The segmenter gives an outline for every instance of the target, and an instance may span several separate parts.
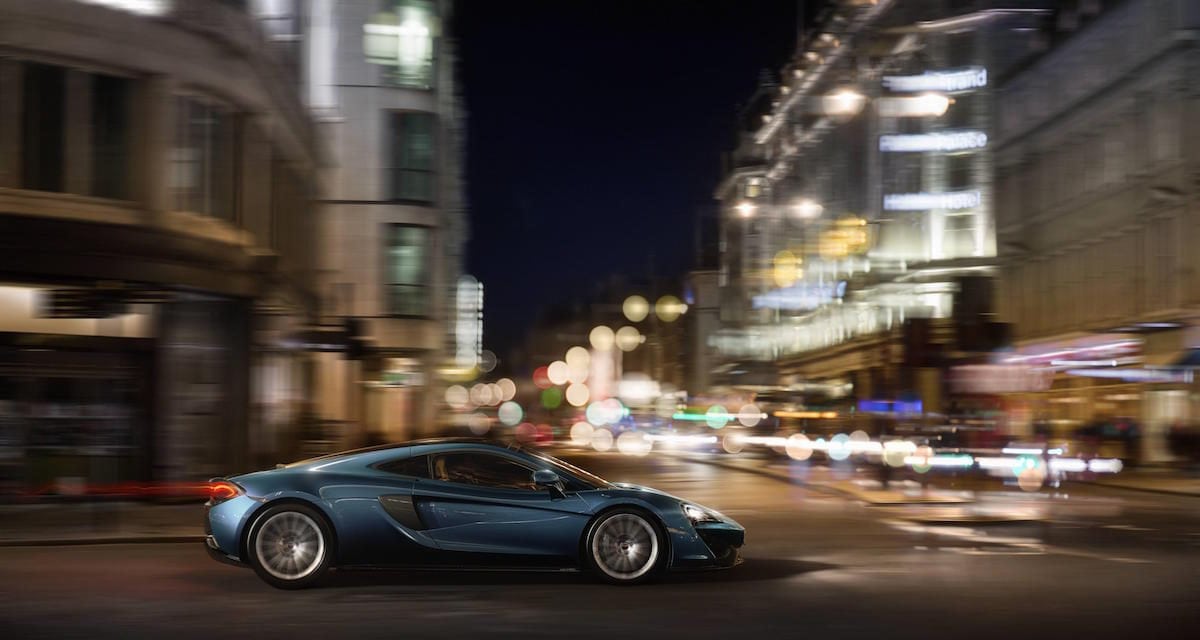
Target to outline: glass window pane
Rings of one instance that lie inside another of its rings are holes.
[[[21,163],[22,188],[46,191],[63,191],[64,161],[65,71],[62,67],[30,63],[24,66],[23,95]]]
[[[437,27],[434,4],[428,0],[383,0],[379,12],[373,16],[363,29],[363,48],[367,61],[382,66],[382,80],[385,84],[421,88],[433,87],[434,80],[434,52]]]
[[[537,487],[532,482],[532,470],[509,459],[494,455],[479,453],[456,453],[437,456],[434,460],[434,478],[443,481],[493,488],[536,491]]]
[[[389,199],[425,202],[432,202],[434,198],[435,122],[433,114],[418,112],[394,112],[389,114],[389,138],[390,142],[388,175]]]
[[[96,75],[93,82],[92,127],[92,180],[91,193],[102,198],[128,199],[128,186],[127,182],[129,155],[129,81],[123,78],[103,75]]]
[[[421,478],[430,478],[428,456],[416,456],[400,460],[390,461],[379,465],[379,469],[390,473]]]
[[[387,257],[388,307],[393,315],[427,315],[429,311],[429,295],[428,291],[430,272],[428,267],[429,251],[428,247],[430,232],[427,228],[403,225],[392,225],[390,233]]]

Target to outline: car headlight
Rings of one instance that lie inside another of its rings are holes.
[[[699,506],[687,503],[683,503],[682,508],[686,517],[694,524],[705,522],[718,522],[722,521],[722,516],[716,512]]]

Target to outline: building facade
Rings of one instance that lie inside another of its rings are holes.
[[[459,292],[466,238],[461,153],[464,121],[456,84],[454,43],[445,31],[452,5],[446,0],[314,0],[307,16],[307,81],[310,106],[331,151],[330,167],[325,171],[321,217],[320,276],[324,324],[350,326],[368,347],[358,360],[332,352],[321,355],[319,409],[323,417],[347,424],[341,438],[348,444],[369,435],[400,441],[435,429],[435,407],[444,394],[444,379],[475,368],[471,349],[458,346]]]
[[[1200,25],[1200,5],[1182,0],[1142,0],[1117,3],[1082,3],[1059,14],[1047,52],[1002,81],[998,88],[999,121],[994,142],[997,167],[997,224],[1002,273],[999,301],[1002,317],[1016,326],[1016,363],[1054,370],[1051,388],[1021,397],[1020,407],[1026,423],[1045,421],[1058,433],[1070,433],[1095,421],[1130,419],[1140,423],[1146,443],[1141,453],[1147,460],[1167,460],[1166,433],[1173,426],[1197,420],[1200,409],[1186,364],[1188,349],[1197,345],[1197,310],[1200,306],[1199,256],[1191,247],[1200,235],[1197,180],[1200,163],[1195,123],[1200,115],[1200,51],[1194,38]]]
[[[979,357],[1002,339],[990,302],[996,255],[991,137],[995,122],[994,77],[1034,53],[1028,34],[1052,13],[1035,3],[848,1],[830,3],[803,33],[794,56],[774,79],[766,79],[739,119],[739,139],[728,174],[715,193],[722,206],[721,329],[711,342],[727,361],[776,362],[779,387],[798,388],[824,382],[839,388],[850,384],[859,400],[899,401],[900,396],[921,398],[928,412],[945,410],[944,370]],[[902,354],[925,347],[938,344],[938,358],[911,358]]]
[[[302,417],[311,379],[306,354],[288,345],[287,334],[316,319],[313,190],[319,158],[313,128],[297,91],[294,52],[271,45],[245,3],[209,0],[140,3],[58,0],[3,0],[0,4],[0,330],[0,483],[14,491],[77,491],[87,485],[205,478],[281,461]]]

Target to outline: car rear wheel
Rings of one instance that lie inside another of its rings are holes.
[[[657,576],[666,559],[665,544],[660,529],[648,514],[634,509],[619,509],[602,514],[589,529],[584,548],[586,564],[601,579],[614,584],[636,584],[652,579]]]
[[[247,538],[247,555],[251,565],[260,578],[275,587],[286,589],[297,589],[309,586],[319,580],[328,568],[332,551],[330,542],[331,536],[323,517],[313,509],[299,504],[288,503],[268,508],[256,518]]]

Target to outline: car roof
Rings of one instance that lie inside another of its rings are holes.
[[[475,445],[514,451],[522,451],[523,447],[517,443],[505,443],[500,441],[475,437],[438,437],[383,444],[327,454],[290,463],[284,466],[290,468],[342,458],[358,457],[368,454],[419,447],[437,450],[439,445]],[[368,456],[374,458],[379,456]]]

